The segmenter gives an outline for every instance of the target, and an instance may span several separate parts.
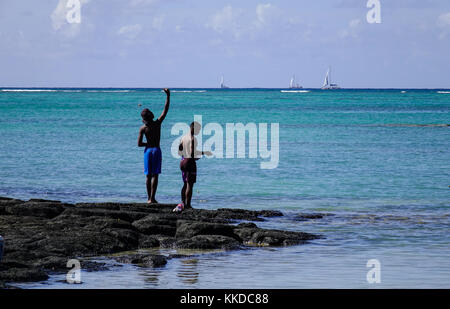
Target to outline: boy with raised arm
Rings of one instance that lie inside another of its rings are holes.
[[[182,178],[184,184],[181,191],[181,198],[182,202],[172,211],[176,212],[180,212],[184,210],[184,208],[191,208],[191,202],[193,190],[194,183],[196,182],[197,171],[196,160],[200,159],[202,155],[206,155],[210,156],[213,154],[209,151],[204,152],[197,150],[197,140],[194,136],[199,134],[201,126],[198,122],[192,122],[190,126],[190,132],[182,137],[180,142],[179,149],[179,153],[182,158],[180,164],[180,169],[182,173]]]
[[[148,199],[147,203],[158,203],[155,198],[158,182],[158,177],[161,172],[162,155],[161,152],[160,145],[161,125],[168,112],[170,103],[170,90],[166,88],[164,91],[166,94],[166,99],[165,106],[163,111],[157,120],[154,120],[154,115],[149,109],[145,108],[141,113],[142,120],[144,124],[139,130],[138,143],[138,147],[145,147],[144,154],[144,173],[146,176],[146,184]],[[144,144],[143,140],[144,134],[146,138],[146,142]]]

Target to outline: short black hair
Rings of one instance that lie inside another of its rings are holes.
[[[195,121],[190,124],[191,133],[193,130],[195,135],[196,135],[200,132],[201,126],[201,124],[199,122]]]
[[[146,108],[142,110],[141,115],[142,119],[148,121],[153,120],[154,116],[154,114],[147,108]]]

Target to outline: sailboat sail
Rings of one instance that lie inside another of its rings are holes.
[[[221,77],[220,88],[224,89],[229,88],[229,87],[224,84],[224,76],[222,75]]]
[[[322,87],[324,88],[329,86],[329,77],[330,69],[327,70],[329,71],[327,71],[325,79]]]
[[[340,89],[340,88],[337,84],[333,84],[331,81],[331,76],[330,72],[331,70],[332,69],[328,68],[325,79],[323,84],[322,89]]]
[[[290,81],[289,88],[292,89],[302,89],[303,87],[299,85],[299,84],[295,82],[295,75],[293,75]]]

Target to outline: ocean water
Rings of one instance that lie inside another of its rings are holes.
[[[162,128],[163,171],[160,177],[157,199],[165,203],[178,203],[182,184],[178,158],[171,156],[171,145],[180,134],[170,134],[176,123],[192,123],[195,114],[202,116],[203,125],[216,122],[224,131],[227,123],[279,124],[279,163],[276,169],[260,169],[260,163],[269,160],[262,158],[203,158],[198,163],[198,182],[194,188],[193,207],[213,209],[224,207],[252,209],[278,209],[286,215],[257,224],[262,227],[312,232],[325,236],[306,245],[282,248],[255,248],[234,252],[193,253],[192,258],[171,260],[163,269],[142,269],[127,264],[105,272],[83,273],[83,284],[74,286],[62,283],[63,275],[53,275],[48,282],[20,285],[29,288],[129,288],[203,288],[449,288],[450,281],[450,125],[450,90],[354,90],[285,92],[280,89],[174,89],[170,109]],[[25,199],[34,198],[56,199],[68,202],[110,201],[129,202],[146,201],[145,182],[143,171],[143,148],[137,148],[137,133],[141,124],[140,110],[147,106],[158,116],[163,109],[165,96],[161,89],[2,89],[0,93],[0,195]],[[380,261],[381,282],[370,284],[366,278],[370,258]],[[303,221],[296,220],[298,213],[331,213],[323,219]],[[210,137],[203,134],[203,142]]]

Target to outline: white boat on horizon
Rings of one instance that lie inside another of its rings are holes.
[[[331,68],[329,67],[327,71],[325,79],[322,87],[321,88],[322,90],[326,90],[341,89],[337,84],[333,84],[331,81]]]
[[[299,84],[295,82],[295,75],[293,75],[290,81],[289,89],[303,89],[303,87],[299,85]]]
[[[222,89],[228,89],[229,87],[224,84],[224,77],[222,74],[221,78],[220,87]]]

